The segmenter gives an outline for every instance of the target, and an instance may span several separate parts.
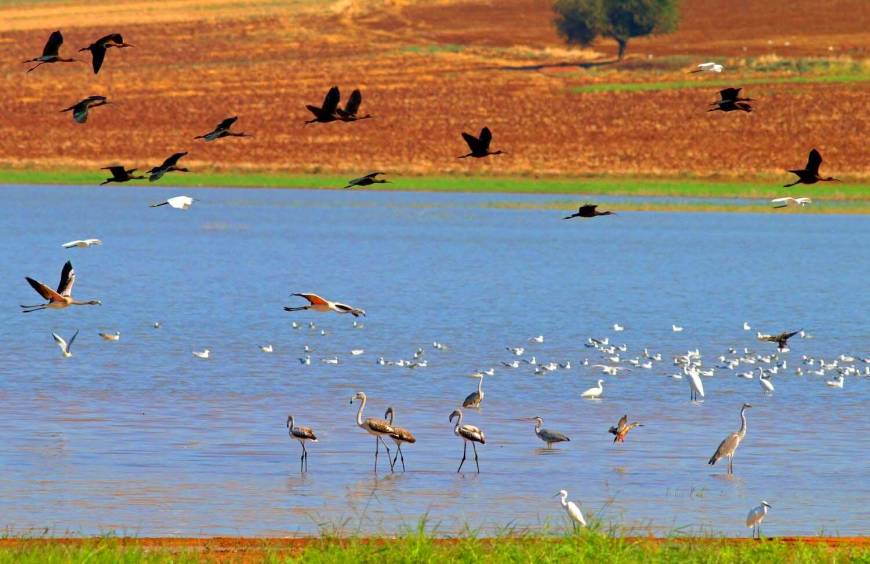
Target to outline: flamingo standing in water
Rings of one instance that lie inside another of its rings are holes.
[[[298,426],[294,426],[294,418],[292,415],[288,415],[286,424],[290,437],[299,441],[302,447],[302,453],[300,461],[300,472],[307,470],[307,464],[308,454],[305,445],[305,441],[318,442],[316,435],[310,427]]]
[[[390,435],[397,447],[397,452],[396,457],[401,459],[403,473],[405,470],[403,455],[401,448],[402,443],[407,443],[412,444],[416,442],[416,439],[410,431],[404,428],[393,425],[394,411],[392,407],[388,407],[385,413],[385,417],[387,421],[393,429],[393,431]],[[396,461],[394,457],[392,464],[394,466]]]
[[[357,425],[368,433],[376,438],[375,464],[374,469],[377,473],[377,464],[379,448],[379,443],[382,443],[386,450],[391,471],[393,471],[393,463],[390,457],[390,452],[388,447],[383,438],[385,436],[390,436],[395,433],[394,429],[386,420],[377,418],[369,418],[363,419],[363,412],[367,400],[366,393],[359,391],[350,399],[351,405],[355,399],[361,402],[356,418]]]
[[[473,447],[477,472],[480,473],[478,459],[478,455],[476,451],[476,443],[485,444],[485,436],[482,430],[474,425],[462,424],[463,414],[460,409],[455,409],[451,414],[449,418],[450,423],[457,416],[458,418],[454,428],[454,434],[463,439],[464,443],[463,457],[457,470],[457,473],[461,471],[462,466],[466,459],[468,442],[472,443]]]

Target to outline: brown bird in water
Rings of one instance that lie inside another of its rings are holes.
[[[252,135],[242,132],[234,132],[230,131],[231,126],[239,119],[236,115],[225,119],[216,126],[212,132],[197,136],[193,139],[203,139],[207,142],[213,141],[227,136],[244,137]]]
[[[618,421],[617,425],[609,428],[608,432],[616,436],[612,442],[624,442],[626,436],[631,429],[642,426],[644,426],[637,422],[628,423],[627,413]]]
[[[348,181],[348,185],[344,187],[345,189],[360,186],[368,186],[377,183],[388,183],[391,181],[384,179],[378,179],[376,176],[386,174],[383,172],[373,172],[361,177]]]
[[[103,63],[107,49],[112,47],[119,48],[134,47],[133,45],[124,43],[122,36],[119,32],[104,36],[87,47],[80,49],[79,52],[90,51],[92,56],[92,66],[94,74],[98,73]]]
[[[801,330],[793,332],[784,332],[780,334],[776,335],[760,335],[758,338],[759,340],[777,343],[779,351],[781,351],[787,348],[787,342],[792,336],[799,334]]]
[[[752,107],[748,102],[755,100],[751,98],[743,98],[738,95],[743,88],[725,88],[719,92],[721,99],[710,104],[718,106],[707,111],[715,111],[719,110],[724,112],[737,111],[752,112]]]
[[[60,31],[53,31],[50,36],[44,47],[43,52],[41,56],[33,59],[22,61],[25,63],[36,62],[37,64],[26,71],[29,73],[44,64],[62,62],[82,62],[76,59],[64,59],[59,56],[59,50],[63,42],[63,37]]]
[[[597,211],[597,205],[589,204],[584,204],[579,207],[577,212],[569,216],[564,217],[563,219],[571,219],[576,217],[589,218],[599,216],[614,215],[614,212],[610,211]]]
[[[105,96],[94,95],[86,98],[73,105],[60,111],[61,113],[71,111],[75,122],[82,124],[87,122],[89,109],[95,107],[105,105],[110,103]]]
[[[361,93],[359,89],[355,89],[352,93],[344,108],[337,108],[336,111],[340,120],[346,122],[355,121],[372,118],[373,116],[369,114],[362,116],[358,115],[358,111],[361,104],[362,98]]]
[[[114,166],[102,167],[101,170],[108,170],[112,173],[112,177],[99,184],[104,185],[112,182],[123,183],[131,180],[144,179],[147,177],[143,176],[132,176],[132,173],[136,171],[136,168],[130,169],[125,169],[125,167],[120,165],[112,165]]]
[[[488,127],[483,127],[478,138],[465,132],[460,133],[471,151],[471,152],[465,155],[460,156],[457,158],[466,158],[468,157],[481,158],[493,155],[503,154],[502,150],[491,152],[489,149],[492,139],[492,133]]]
[[[819,152],[815,148],[810,151],[807,163],[804,169],[797,169],[788,171],[798,176],[798,180],[790,184],[783,185],[789,187],[799,184],[813,184],[820,181],[838,181],[840,180],[832,177],[821,177],[819,174],[819,169],[822,162],[822,158]]]
[[[305,441],[310,441],[314,443],[319,442],[314,432],[310,427],[302,426],[295,426],[293,416],[289,415],[287,419],[286,425],[288,429],[290,437],[299,441],[302,447],[302,453],[300,461],[300,472],[307,470],[307,465],[308,453],[305,445]]]
[[[394,411],[392,407],[388,407],[384,416],[393,431],[389,435],[396,445],[398,451],[392,462],[392,466],[395,466],[396,458],[400,458],[402,465],[402,470],[405,471],[405,466],[401,447],[402,443],[407,443],[412,444],[416,442],[416,439],[410,431],[404,428],[393,425]]]
[[[306,121],[305,124],[316,123],[326,123],[335,121],[340,119],[337,113],[338,105],[340,101],[340,92],[338,86],[333,86],[328,92],[325,97],[321,107],[306,104],[306,108],[315,116],[314,119]]]

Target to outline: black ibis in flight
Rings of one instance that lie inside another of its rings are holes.
[[[44,47],[42,55],[38,57],[28,60],[22,62],[27,63],[36,62],[37,64],[27,70],[28,73],[34,70],[43,64],[62,62],[82,62],[72,58],[67,59],[59,57],[59,50],[63,42],[63,37],[60,31],[53,31],[50,36]]]
[[[488,127],[483,127],[478,138],[465,132],[461,134],[468,146],[471,152],[465,155],[460,156],[457,158],[465,158],[469,157],[480,158],[504,153],[501,150],[492,152],[489,148],[492,140],[492,133]]]
[[[807,163],[804,169],[797,169],[788,171],[798,176],[798,180],[790,184],[783,185],[789,187],[799,184],[813,184],[820,181],[838,181],[840,180],[832,177],[821,177],[819,173],[819,169],[822,162],[822,158],[819,152],[815,148],[810,151]]]
[[[79,50],[79,52],[90,51],[92,56],[92,66],[94,74],[98,73],[103,63],[108,48],[120,48],[133,47],[133,45],[125,43],[121,34],[117,33],[104,36],[88,46]]]

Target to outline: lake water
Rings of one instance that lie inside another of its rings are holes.
[[[766,498],[773,506],[762,530],[769,535],[870,534],[870,458],[868,454],[870,378],[848,376],[843,390],[826,387],[826,376],[792,374],[803,354],[832,360],[841,354],[870,358],[870,220],[865,216],[632,213],[575,222],[562,221],[560,212],[492,207],[492,202],[538,203],[568,198],[536,196],[167,188],[2,187],[0,342],[0,526],[8,533],[171,535],[304,535],[321,531],[392,533],[414,526],[423,515],[439,534],[475,529],[565,527],[564,513],[553,495],[562,487],[589,513],[628,532],[750,534],[743,524],[747,511]],[[776,345],[757,341],[753,335],[802,328],[816,338],[792,340],[788,371],[772,378],[777,391],[766,397],[757,382],[723,370],[704,380],[707,401],[692,404],[686,381],[672,379],[672,356],[699,347],[708,367],[731,346],[772,354]],[[381,416],[389,404],[418,440],[404,449],[408,472],[373,471],[373,439],[355,426],[356,406],[347,403],[357,389],[368,393],[367,416]],[[23,279],[27,274],[54,286],[65,259],[75,263],[77,299],[102,299],[103,306],[20,314],[18,305],[40,301]],[[457,475],[462,446],[447,417],[478,384],[471,372],[495,366],[496,374],[485,379],[483,408],[466,411],[466,421],[484,429],[488,444],[479,447],[481,474],[470,459]],[[590,335],[629,345],[627,359],[648,347],[665,358],[653,367],[605,377],[581,361],[601,362],[599,353],[582,345]],[[283,305],[301,305],[296,291],[312,291],[368,310],[364,329],[353,328],[351,316],[283,311]],[[724,436],[737,429],[742,402],[750,401],[748,435],[736,454],[734,479],[706,462]],[[527,365],[511,371],[498,363],[514,358],[505,346],[526,346],[525,358],[572,363],[572,368],[538,376]],[[287,414],[318,432],[305,476],[299,473],[300,446],[287,438]],[[538,415],[573,441],[546,452],[526,418]],[[624,413],[646,424],[615,446],[606,430]],[[420,346],[429,367],[412,369],[377,365],[376,358],[409,359]],[[200,199],[187,212],[148,204],[180,193]],[[62,358],[50,332],[67,337],[79,329],[71,358]],[[606,391],[601,401],[580,400],[579,394],[603,376]],[[103,239],[101,247],[65,250],[60,243],[88,236]],[[314,348],[310,367],[298,363],[304,345]],[[120,342],[104,342],[96,333],[118,330]],[[190,354],[207,347],[213,351],[208,361]],[[319,359],[338,355],[341,365],[325,365]],[[543,333],[544,344],[526,342]],[[272,355],[257,348],[271,342]]]

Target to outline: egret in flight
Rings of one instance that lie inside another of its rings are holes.
[[[94,238],[89,239],[79,240],[75,240],[67,242],[62,245],[63,248],[87,248],[91,246],[98,245],[102,245],[102,240]]]
[[[176,196],[159,203],[152,204],[148,207],[154,208],[166,205],[168,205],[175,209],[188,210],[195,200],[188,196]]]

